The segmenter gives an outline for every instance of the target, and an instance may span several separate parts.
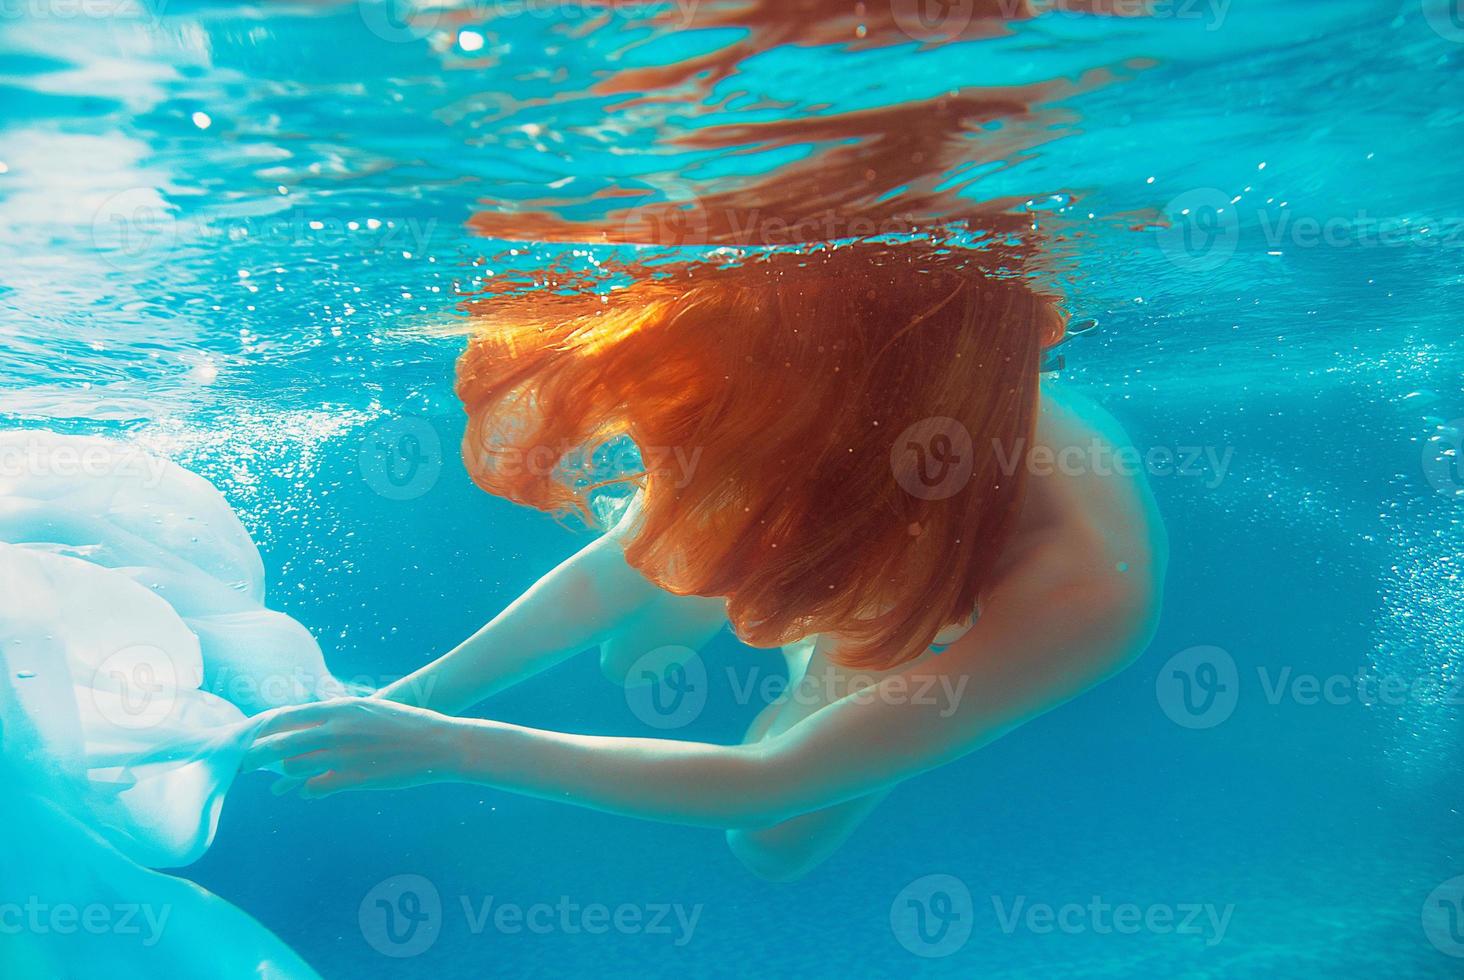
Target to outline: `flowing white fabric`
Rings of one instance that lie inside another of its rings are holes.
[[[250,718],[271,707],[342,693],[311,635],[291,618],[264,608],[263,568],[257,548],[220,494],[206,480],[121,442],[32,431],[0,432],[0,822],[0,959],[5,977],[315,977],[303,961],[248,916],[186,881],[146,869],[185,867],[211,845],[224,797],[257,725]]]

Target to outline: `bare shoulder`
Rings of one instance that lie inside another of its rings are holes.
[[[1096,537],[1061,540],[1054,537],[1029,550],[993,594],[988,608],[983,610],[981,624],[1009,633],[1008,638],[1026,646],[1044,643],[1061,652],[1061,659],[1070,667],[1103,675],[1125,666],[1146,647],[1156,625],[1160,604],[1160,585],[1152,576],[1115,561]]]
[[[1168,557],[1167,535],[1142,468],[1128,463],[1135,455],[1130,438],[1115,418],[1090,399],[1070,390],[1045,386],[1036,437],[1028,455],[1028,497],[1009,569],[991,596],[990,606],[1004,605],[1018,617],[1056,616],[1091,638],[1083,647],[1095,657],[1119,657],[1124,663],[1146,646],[1158,617]]]

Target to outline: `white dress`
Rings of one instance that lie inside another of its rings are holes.
[[[156,976],[282,978],[317,976],[301,959],[250,917],[185,880],[148,869],[183,867],[200,857],[213,841],[223,800],[263,709],[342,693],[309,633],[294,620],[263,607],[263,567],[254,543],[220,494],[206,480],[120,442],[35,431],[0,431],[0,828],[0,961],[4,976],[122,980]]]

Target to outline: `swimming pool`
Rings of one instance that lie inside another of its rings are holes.
[[[1126,425],[1168,524],[1172,550],[1163,621],[1145,658],[1081,699],[896,792],[834,857],[799,883],[772,885],[748,876],[716,835],[456,785],[301,802],[250,776],[233,787],[214,847],[184,874],[264,924],[325,977],[888,975],[1454,976],[1464,955],[1464,854],[1460,854],[1461,443],[1464,368],[1459,338],[1464,205],[1456,174],[1464,116],[1451,97],[1464,55],[1464,19],[1450,2],[1038,4],[1033,18],[993,19],[986,4],[702,4],[105,3],[0,2],[0,418],[5,426],[122,436],[216,483],[261,548],[271,604],[311,629],[338,675],[381,685],[450,648],[583,542],[584,535],[473,488],[455,451],[464,425],[451,389],[461,294],[487,275],[534,278],[624,261],[641,241],[663,253],[709,241],[732,248],[881,232],[977,213],[985,201],[1042,235],[1073,320],[1099,322],[1065,342],[1057,383],[1087,390]],[[584,732],[645,733],[645,713],[581,657],[486,704],[492,718]],[[705,652],[707,703],[677,723],[678,737],[735,743],[762,702],[747,682],[778,676],[778,659],[720,636]]]

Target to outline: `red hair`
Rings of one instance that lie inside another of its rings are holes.
[[[967,620],[992,577],[1021,506],[1024,466],[1011,464],[1029,445],[1035,424],[1041,352],[1063,333],[1056,306],[1021,278],[993,275],[957,249],[865,243],[767,255],[732,265],[698,263],[606,293],[539,293],[471,302],[475,333],[459,362],[457,390],[469,417],[463,456],[474,481],[491,493],[546,511],[590,515],[589,496],[598,485],[582,469],[595,448],[626,435],[640,448],[645,467],[626,479],[641,486],[644,501],[623,539],[628,562],[672,593],[725,597],[735,632],[750,645],[775,646],[815,633],[839,634],[843,664],[881,670],[920,655],[944,627]],[[970,477],[941,487],[921,483],[926,450]]]

